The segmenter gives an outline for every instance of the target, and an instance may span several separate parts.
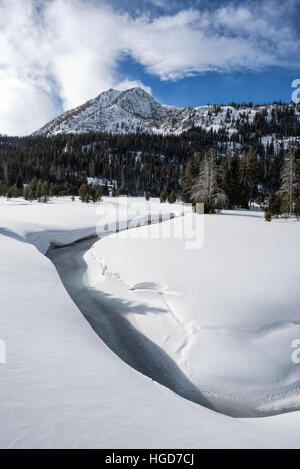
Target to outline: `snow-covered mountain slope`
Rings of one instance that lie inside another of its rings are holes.
[[[216,131],[223,128],[231,134],[237,131],[237,123],[252,123],[257,112],[265,112],[267,120],[271,120],[272,112],[275,105],[255,107],[246,107],[236,108],[232,106],[218,106],[212,105],[200,106],[193,108],[176,107],[159,104],[154,98],[141,88],[135,88],[121,92],[113,89],[102,93],[96,98],[89,101],[76,109],[67,112],[58,117],[33,134],[49,136],[64,133],[108,132],[124,134],[137,131],[178,134],[195,126],[208,130],[212,129]]]
[[[65,113],[55,119],[34,134],[39,135],[53,135],[61,133],[84,133],[92,131],[120,133],[124,133],[140,131],[150,131],[155,128],[159,128],[162,121],[172,112],[171,108],[161,105],[155,101],[153,97],[140,88],[134,88],[123,92],[112,90],[102,93],[96,98],[75,109]]]

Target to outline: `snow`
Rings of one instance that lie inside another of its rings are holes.
[[[111,180],[99,178],[95,178],[89,177],[87,179],[88,184],[92,186],[100,186],[104,187],[106,184],[111,187],[116,187],[117,189],[117,181],[115,180]]]
[[[261,138],[261,141],[265,148],[272,143],[273,143],[275,152],[278,153],[281,149],[287,150],[290,146],[292,147],[296,147],[300,142],[300,137],[286,137],[282,139],[279,139],[275,138],[275,135],[268,135],[270,136],[265,136]]]
[[[65,289],[53,264],[45,255],[51,244],[62,245],[95,234],[100,207],[112,210],[112,204],[120,204],[121,217],[125,216],[125,199],[105,199],[101,204],[87,205],[68,199],[54,199],[48,204],[0,200],[1,309],[0,322],[0,338],[7,344],[7,363],[0,366],[0,448],[162,448],[299,447],[299,411],[255,419],[229,417],[189,401],[137,371],[108,348],[90,326]],[[235,389],[237,396],[248,387],[251,394],[267,390],[273,399],[263,401],[267,413],[285,410],[296,403],[297,394],[292,391],[289,402],[274,399],[272,388],[279,393],[288,385],[290,393],[299,378],[299,366],[287,360],[292,352],[290,340],[299,338],[297,315],[299,275],[299,256],[297,242],[300,224],[293,222],[265,223],[260,213],[236,213],[205,217],[205,243],[200,250],[187,250],[184,241],[132,238],[122,233],[104,237],[95,244],[92,239],[64,248],[51,250],[64,273],[60,272],[67,288],[82,288],[83,299],[98,297],[100,306],[98,318],[107,328],[110,312],[114,312],[114,338],[118,343],[120,331],[126,349],[126,332],[131,331],[133,338],[145,337],[140,346],[148,344],[148,352],[162,359],[162,367],[168,366],[178,385],[182,385],[183,373],[197,390],[206,385],[221,393]],[[178,224],[181,219],[177,218],[159,225],[129,230],[136,234]],[[180,207],[164,204],[164,213],[180,211]],[[125,319],[128,329],[117,331]]]
[[[300,407],[298,390],[299,370],[291,360],[291,343],[300,333],[298,316],[300,260],[295,259],[294,253],[298,251],[299,224],[275,223],[270,226],[263,221],[263,214],[259,212],[235,212],[216,217],[206,217],[205,232],[205,243],[202,249],[187,250],[185,239],[159,239],[161,226],[144,227],[136,232],[123,233],[101,240],[84,255],[84,261],[88,268],[84,278],[90,292],[92,288],[109,298],[109,302],[117,301],[117,306],[138,330],[170,355],[193,384],[213,403],[212,407],[233,415],[254,416],[276,413]],[[178,218],[169,223],[179,232],[179,226],[185,219]],[[76,246],[71,257],[75,259],[77,252]],[[215,285],[216,292],[212,291],[211,285]],[[218,240],[222,231],[222,243]],[[74,267],[68,271],[73,275]],[[183,277],[181,263],[185,271]],[[229,265],[232,275],[228,275]],[[201,297],[201,310],[198,305]],[[88,301],[85,297],[85,308]]]

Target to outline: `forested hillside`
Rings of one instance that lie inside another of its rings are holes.
[[[281,171],[285,161],[293,151],[298,161],[300,154],[300,125],[296,106],[280,104],[274,105],[272,113],[257,112],[251,123],[247,117],[235,123],[236,133],[229,132],[224,128],[205,130],[200,127],[193,127],[180,135],[145,133],[114,134],[102,133],[74,134],[63,134],[50,137],[36,136],[21,138],[0,137],[0,194],[10,197],[25,195],[29,199],[46,195],[78,195],[81,185],[87,183],[87,178],[100,178],[105,181],[101,192],[108,193],[108,187],[105,182],[114,184],[114,195],[121,194],[159,196],[163,191],[167,196],[173,191],[185,201],[190,201],[189,188],[193,183],[205,155],[210,149],[214,150],[216,160],[218,184],[228,194],[228,205],[248,206],[250,190],[252,199],[266,197],[277,192],[281,185]],[[231,119],[230,111],[227,118]],[[215,112],[219,112],[217,105]]]

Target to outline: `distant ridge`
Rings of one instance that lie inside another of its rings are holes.
[[[208,131],[226,130],[230,135],[238,131],[238,124],[250,123],[254,121],[257,112],[264,112],[267,119],[271,119],[274,107],[280,107],[294,106],[290,104],[276,104],[260,106],[240,106],[236,108],[232,106],[223,106],[209,105],[190,108],[161,105],[149,94],[141,88],[133,88],[122,92],[111,89],[88,101],[84,104],[59,116],[34,133],[33,135],[42,135],[49,136],[67,133],[110,132],[116,134],[123,134],[141,132],[168,134],[179,134],[193,127],[200,127]]]

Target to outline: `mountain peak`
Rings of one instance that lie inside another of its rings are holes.
[[[36,132],[35,135],[54,135],[60,133],[84,133],[93,131],[119,133],[126,133],[140,131],[152,131],[159,126],[161,120],[166,117],[168,112],[165,107],[160,104],[146,91],[143,88],[137,87],[121,91],[112,89],[102,92],[95,98],[78,107],[59,116]]]
[[[135,87],[122,91],[110,89],[101,93],[95,98],[78,107],[59,116],[39,130],[33,135],[51,135],[67,133],[86,133],[90,132],[125,133],[145,132],[167,134],[179,134],[193,127],[200,127],[208,131],[212,129],[217,132],[222,129],[231,134],[237,132],[238,124],[245,122],[253,122],[256,113],[265,110],[271,116],[272,106],[249,107],[241,106],[217,106],[209,105],[192,108],[177,107],[162,105],[155,100],[147,91],[140,87]]]

